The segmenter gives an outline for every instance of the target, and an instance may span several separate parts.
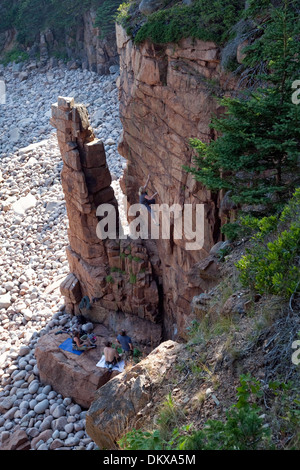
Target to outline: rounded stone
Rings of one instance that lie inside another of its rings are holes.
[[[73,405],[70,409],[70,414],[74,416],[74,415],[79,414],[80,414],[82,410],[81,409],[80,405],[77,404]]]
[[[57,419],[63,416],[65,416],[66,412],[65,407],[62,405],[57,405],[52,412],[52,416]]]
[[[48,399],[45,399],[38,403],[37,404],[34,408],[35,413],[40,414],[44,413],[49,406],[49,402]]]

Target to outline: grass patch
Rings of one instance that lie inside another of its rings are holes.
[[[106,279],[105,277],[107,283],[111,283],[110,284],[114,283],[114,279],[113,276],[109,275],[107,277],[106,275]]]
[[[136,275],[132,273],[132,270],[130,273],[129,281],[131,284],[135,284],[137,280]]]
[[[19,63],[27,61],[29,57],[28,53],[25,52],[18,48],[15,48],[5,53],[1,61],[2,64],[6,66],[10,63],[15,62],[15,63]]]

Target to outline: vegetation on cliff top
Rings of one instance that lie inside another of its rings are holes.
[[[132,35],[135,43],[141,43],[147,39],[157,44],[176,42],[183,38],[189,37],[197,39],[210,40],[220,44],[227,38],[231,28],[237,21],[244,9],[244,0],[213,0],[209,2],[205,0],[195,0],[190,6],[186,5],[181,2],[167,2],[166,7],[147,16],[142,15],[137,13],[138,2],[134,1],[127,1],[120,6],[117,17],[117,21],[127,30],[128,34]]]

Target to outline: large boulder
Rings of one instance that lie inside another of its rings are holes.
[[[96,365],[101,358],[105,341],[115,339],[110,337],[108,330],[102,325],[96,325],[93,332],[97,337],[97,348],[86,351],[79,355],[63,350],[58,347],[70,336],[66,333],[60,334],[55,334],[58,330],[45,335],[40,338],[36,347],[35,352],[40,379],[43,383],[51,385],[53,389],[65,397],[69,397],[84,408],[88,408],[93,401],[96,390],[117,374],[117,371],[110,372],[108,369],[96,367]]]
[[[117,448],[117,442],[126,432],[134,427],[138,427],[137,421],[146,415],[157,391],[162,387],[162,384],[175,362],[179,352],[184,345],[170,340],[161,344],[155,349],[143,360],[129,370],[122,373],[115,377],[98,390],[95,395],[95,399],[87,413],[86,418],[86,432],[101,449],[113,449]]]

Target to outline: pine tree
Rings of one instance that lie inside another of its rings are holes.
[[[246,65],[251,65],[264,60],[266,72],[259,77],[262,85],[254,91],[248,92],[238,98],[226,98],[221,101],[226,108],[226,113],[221,118],[212,120],[212,126],[220,136],[209,144],[204,143],[197,139],[192,139],[191,144],[197,154],[194,160],[195,167],[185,168],[200,182],[212,190],[230,190],[232,200],[240,206],[264,204],[265,209],[269,212],[275,211],[290,197],[294,189],[299,183],[299,145],[300,141],[299,108],[292,101],[292,82],[300,78],[299,67],[299,37],[300,31],[296,5],[295,1],[284,0],[279,7],[273,7],[269,1],[269,11],[260,22],[259,27],[262,33],[256,41],[248,47]],[[257,2],[252,1],[251,6]]]

